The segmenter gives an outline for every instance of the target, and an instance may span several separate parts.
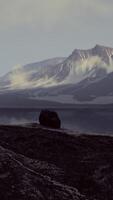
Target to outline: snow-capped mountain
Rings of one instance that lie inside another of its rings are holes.
[[[97,44],[94,48],[86,50],[75,49],[69,57],[65,58],[56,58],[36,63],[30,64],[23,66],[18,66],[10,72],[4,76],[0,78],[0,93],[7,92],[20,94],[28,98],[41,100],[41,99],[45,100],[54,101],[65,103],[73,103],[71,104],[78,103],[102,103],[106,102],[111,103],[113,102],[113,81],[112,77],[113,67],[113,48],[106,47],[98,45]],[[109,97],[110,101],[103,100]],[[92,88],[96,88],[94,92]],[[103,86],[99,87],[102,83]],[[110,78],[110,84],[108,83]],[[98,91],[100,87],[100,92]]]

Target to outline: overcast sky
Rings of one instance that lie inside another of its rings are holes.
[[[99,44],[113,47],[113,0],[0,0],[0,75],[7,72],[16,65],[19,64],[23,65],[29,63],[34,62],[53,57],[62,56],[67,56],[76,48],[92,48],[95,44]]]

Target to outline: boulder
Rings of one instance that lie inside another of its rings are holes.
[[[42,110],[40,113],[39,117],[39,121],[41,125],[52,128],[57,128],[55,129],[59,128],[58,129],[61,127],[61,123],[60,119],[58,115],[55,111],[46,110]]]

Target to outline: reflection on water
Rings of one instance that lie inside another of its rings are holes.
[[[60,109],[55,111],[59,112],[58,113],[61,119],[62,124],[62,128],[68,129],[81,131],[84,132],[88,132],[107,133],[113,133],[113,110],[89,109]],[[26,109],[0,109],[0,124],[20,124],[32,122],[38,122],[38,119],[40,111],[38,108],[38,110]]]

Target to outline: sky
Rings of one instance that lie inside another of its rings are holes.
[[[17,65],[26,65],[24,64],[35,62],[53,57],[66,56],[70,55],[73,50],[77,48],[82,49],[86,49],[94,47],[97,44],[113,47],[113,0],[0,0],[0,76],[1,76],[12,69]]]

